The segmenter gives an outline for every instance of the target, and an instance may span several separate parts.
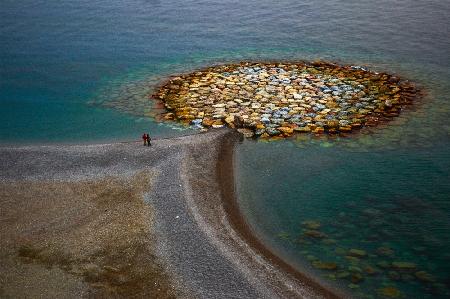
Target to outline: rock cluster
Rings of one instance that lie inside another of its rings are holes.
[[[164,115],[165,120],[177,120],[201,129],[218,128],[225,126],[235,128],[247,137],[259,136],[264,137],[287,137],[296,132],[320,134],[325,133],[346,133],[365,126],[374,126],[379,122],[398,115],[403,106],[411,103],[417,92],[414,86],[410,83],[388,74],[372,72],[362,67],[338,65],[324,62],[306,63],[258,63],[245,62],[238,64],[215,66],[172,78],[160,87],[154,97],[162,101],[169,112]]]
[[[328,223],[322,223],[317,219],[308,219],[300,222],[300,235],[291,237],[286,233],[280,234],[284,241],[299,244],[300,252],[313,268],[323,272],[324,277],[334,281],[346,282],[349,289],[354,289],[358,298],[375,298],[366,296],[362,292],[375,293],[384,298],[406,298],[404,285],[411,285],[423,287],[427,292],[431,290],[437,294],[449,297],[450,292],[446,286],[440,281],[438,276],[426,271],[433,271],[433,269],[421,268],[426,266],[404,260],[408,257],[412,258],[405,252],[396,252],[384,241],[382,246],[373,246],[377,243],[365,239],[363,244],[373,244],[364,249],[358,248],[348,248],[345,237],[342,233],[342,223],[346,221],[346,213],[341,213],[338,220]],[[362,211],[361,215],[367,219],[385,213],[381,209],[369,208]],[[427,249],[417,248],[423,254]],[[339,227],[334,227],[334,223],[340,223]],[[380,289],[367,289],[376,286]],[[351,231],[355,231],[356,227],[352,227]]]

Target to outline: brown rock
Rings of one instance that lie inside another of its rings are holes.
[[[378,289],[378,293],[382,296],[392,298],[399,298],[403,296],[401,292],[396,288],[392,286],[388,286],[380,289]]]
[[[308,230],[304,230],[303,234],[308,237],[322,239],[320,238],[325,238],[327,235],[317,230],[316,230],[306,229]]]
[[[294,131],[293,128],[287,127],[278,127],[277,130],[279,130],[281,132],[285,135],[291,135],[293,132]]]
[[[435,282],[436,280],[433,276],[425,271],[419,271],[414,274],[417,279],[423,282]]]
[[[339,129],[340,132],[351,132],[352,128],[351,126],[340,126]]]
[[[313,261],[312,264],[314,268],[324,270],[337,270],[338,267],[336,263],[332,262],[331,262]]]
[[[312,130],[308,127],[295,127],[293,130],[296,132],[302,133],[306,133],[311,131]]]
[[[316,134],[323,134],[324,132],[324,128],[322,127],[316,127],[312,132]]]
[[[359,258],[364,257],[368,256],[367,255],[366,251],[359,249],[350,249],[348,253],[350,256],[354,256]]]
[[[214,120],[208,119],[209,118],[204,118],[202,122],[203,126],[207,127],[211,127],[214,123]]]

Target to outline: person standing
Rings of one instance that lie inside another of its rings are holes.
[[[149,134],[148,133],[146,134],[147,140],[147,145],[150,146],[151,146],[151,141],[150,143],[151,139],[151,138]]]
[[[142,137],[144,144],[145,147],[147,144],[147,139],[148,141],[147,137],[148,139],[148,134],[144,133]]]

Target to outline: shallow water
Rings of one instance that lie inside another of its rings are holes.
[[[448,141],[429,147],[398,146],[395,150],[378,148],[368,151],[356,151],[340,140],[330,141],[315,141],[294,140],[281,142],[261,143],[244,142],[237,151],[238,175],[236,179],[241,208],[255,231],[271,248],[300,269],[313,269],[314,260],[337,263],[338,270],[318,272],[319,276],[338,283],[344,287],[351,284],[352,274],[359,272],[364,280],[353,285],[355,294],[377,294],[379,289],[389,286],[397,287],[407,298],[445,298],[448,294],[448,278],[450,274],[449,236],[450,232],[450,191],[449,182],[450,157]],[[324,236],[312,237],[305,236],[309,227],[304,221],[318,222],[321,226],[312,230],[320,232]],[[401,270],[385,263],[408,262],[417,264],[414,270]],[[434,276],[434,282],[423,282],[414,277],[417,271],[425,271]],[[366,250],[366,256],[356,259],[347,257],[350,249]],[[370,275],[372,269],[378,273]]]
[[[0,139],[4,142],[23,142],[68,141],[135,138],[144,130],[151,130],[155,135],[167,136],[180,133],[169,126],[158,126],[145,115],[152,105],[146,100],[149,89],[165,75],[216,62],[249,59],[315,59],[322,58],[351,63],[368,64],[384,70],[408,73],[424,68],[431,80],[443,77],[440,71],[449,66],[448,52],[449,46],[447,17],[449,10],[448,1],[328,1],[322,4],[315,1],[164,1],[80,1],[6,0],[1,2],[0,17],[0,65]]]
[[[175,124],[160,124],[154,121],[148,96],[160,80],[170,74],[186,71],[212,63],[254,59],[325,59],[344,63],[365,65],[375,70],[387,71],[415,81],[426,93],[426,98],[386,126],[347,138],[319,139],[301,136],[288,141],[268,143],[244,142],[237,149],[237,189],[242,210],[259,236],[284,258],[301,268],[310,266],[311,255],[326,261],[336,262],[341,269],[349,268],[351,260],[363,271],[368,263],[382,272],[373,276],[363,273],[364,281],[352,285],[354,294],[378,295],[385,286],[394,286],[407,298],[447,297],[450,283],[448,245],[449,225],[449,182],[450,48],[450,1],[444,1],[321,1],[236,1],[178,1],[98,1],[2,0],[0,8],[0,143],[76,142],[138,139],[144,130],[161,137],[193,133]],[[435,282],[419,282],[412,272],[380,268],[376,263],[398,261],[416,262],[417,268],[434,276]],[[327,238],[298,241],[303,229],[301,223],[306,220],[318,220]],[[369,255],[357,261],[335,253],[351,249],[364,249]],[[318,275],[329,281],[335,280],[346,289],[351,281],[330,276],[334,271],[319,271]],[[378,256],[377,247],[392,247],[393,256]]]

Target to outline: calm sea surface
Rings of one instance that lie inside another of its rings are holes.
[[[300,136],[291,140],[270,143],[246,141],[239,145],[236,154],[236,182],[240,206],[252,227],[261,239],[282,257],[300,269],[311,271],[319,278],[353,292],[359,298],[448,298],[450,293],[450,94],[450,1],[371,1],[365,0],[331,1],[255,1],[143,1],[85,1],[1,0],[0,5],[0,143],[94,142],[137,139],[145,130],[159,138],[194,133],[175,124],[159,124],[152,119],[152,104],[147,100],[154,86],[167,75],[214,63],[250,59],[323,59],[344,63],[365,65],[374,70],[387,71],[415,81],[427,93],[421,103],[384,127],[347,138],[312,138]],[[325,263],[336,265],[337,270],[316,270]],[[319,237],[304,237],[312,227],[321,233]]]

